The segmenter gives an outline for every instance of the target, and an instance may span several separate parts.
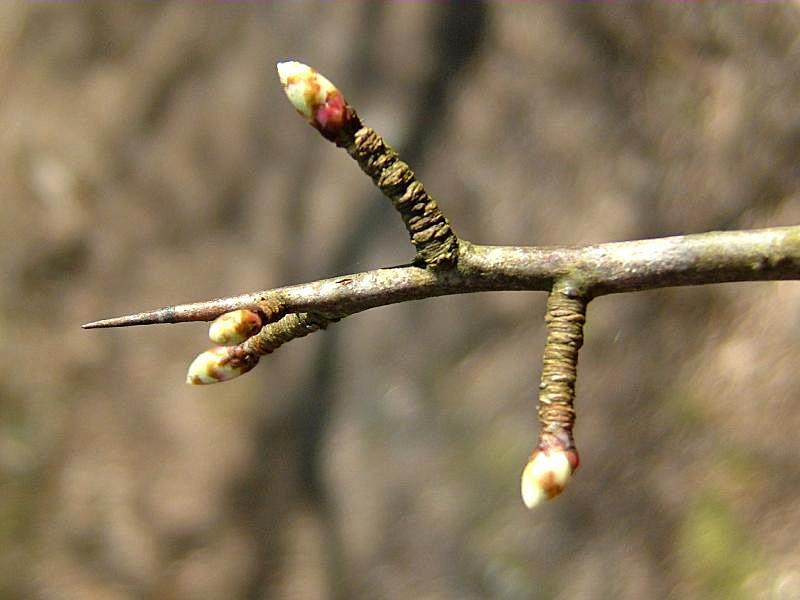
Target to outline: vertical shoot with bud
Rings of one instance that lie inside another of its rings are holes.
[[[355,111],[335,85],[311,67],[295,61],[286,61],[277,65],[280,80],[288,99],[297,111],[327,139],[344,148],[399,212],[417,252],[417,262],[425,267],[445,269],[455,265],[458,254],[458,240],[443,213],[410,168],[376,131],[363,125]]]

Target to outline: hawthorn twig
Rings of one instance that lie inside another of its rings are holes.
[[[234,378],[252,369],[261,357],[285,343],[321,329],[342,318],[375,307],[436,296],[484,291],[519,290],[550,291],[546,319],[548,329],[538,407],[542,430],[539,443],[524,470],[521,483],[523,500],[529,508],[560,493],[579,463],[573,437],[574,414],[573,400],[586,306],[591,299],[600,295],[665,287],[741,281],[800,279],[800,226],[745,231],[719,232],[579,247],[521,247],[479,246],[457,238],[441,210],[409,168],[374,130],[365,127],[338,89],[327,79],[300,62],[279,63],[280,80],[293,106],[327,139],[345,148],[399,211],[417,253],[413,265],[383,269],[213,300],[175,306],[87,323],[85,329],[151,324],[215,320],[208,333],[217,346],[199,355],[189,367],[188,383],[214,383]]]

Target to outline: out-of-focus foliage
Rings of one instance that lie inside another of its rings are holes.
[[[332,77],[370,125],[404,153],[464,238],[490,244],[578,244],[722,229],[794,224],[800,221],[800,9],[795,5],[574,5],[567,3],[21,3],[0,4],[0,340],[0,598],[707,598],[800,597],[800,397],[800,283],[729,285],[606,297],[591,304],[578,388],[580,468],[565,495],[531,513],[518,497],[519,475],[536,437],[535,400],[543,335],[542,294],[498,294],[440,299],[370,311],[281,349],[240,381],[199,389],[183,384],[186,365],[207,343],[202,325],[85,332],[78,325],[95,318],[405,262],[413,253],[393,212],[343,152],[320,140],[284,100],[273,64],[296,57]]]

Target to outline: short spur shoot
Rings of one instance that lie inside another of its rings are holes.
[[[554,289],[548,297],[547,310],[545,319],[548,331],[544,352],[538,400],[538,412],[541,428],[539,443],[523,472],[521,486],[523,500],[528,508],[533,508],[544,500],[550,499],[561,493],[579,464],[579,457],[574,442],[572,431],[575,421],[574,399],[577,368],[578,352],[583,343],[583,330],[587,302],[583,298],[570,296],[569,288]]]

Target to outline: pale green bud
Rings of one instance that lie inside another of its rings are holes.
[[[569,481],[574,468],[567,451],[556,448],[549,448],[545,450],[538,449],[532,455],[523,472],[521,480],[521,490],[523,501],[530,510],[545,500],[549,500],[561,493]]]
[[[214,347],[198,355],[188,368],[186,383],[197,385],[216,383],[230,380],[247,372],[253,368],[259,359],[255,356],[242,354],[240,348]]]
[[[253,311],[245,309],[241,309],[225,313],[213,321],[209,329],[209,338],[214,342],[223,346],[230,346],[239,344],[259,331],[263,324],[261,316],[257,313]]]
[[[302,63],[295,61],[287,61],[276,64],[281,83],[288,98],[297,111],[312,122],[316,108],[324,104],[330,95],[339,93],[337,89],[329,80],[312,68]]]

